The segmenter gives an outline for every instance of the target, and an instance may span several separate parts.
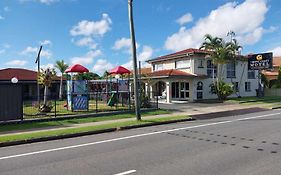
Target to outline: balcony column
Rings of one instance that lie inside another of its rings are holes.
[[[171,103],[172,99],[172,89],[171,82],[170,81],[166,81],[166,101],[167,103]]]

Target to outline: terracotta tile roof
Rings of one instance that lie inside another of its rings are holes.
[[[148,74],[148,76],[153,77],[174,77],[178,76],[191,77],[196,77],[203,76],[205,75],[200,75],[189,73],[182,71],[174,69],[167,69],[165,70],[155,71],[151,73]]]
[[[146,67],[148,68],[141,68],[140,72],[141,70],[141,74],[148,74],[152,72],[152,68],[150,67]]]
[[[0,70],[0,81],[10,81],[13,77],[17,77],[18,80],[23,81],[36,81],[37,79],[37,72],[35,71],[30,70],[26,69],[16,68],[6,68],[8,69],[4,69]],[[56,77],[55,81],[56,80],[60,80],[60,77]]]
[[[146,62],[151,62],[164,60],[175,57],[180,56],[185,56],[187,54],[207,54],[211,52],[207,51],[198,49],[190,48],[188,49],[182,50],[174,53],[162,56],[152,59],[151,59]]]

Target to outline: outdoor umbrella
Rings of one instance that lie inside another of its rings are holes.
[[[122,74],[120,75],[128,73],[129,75],[130,71],[129,70],[121,66],[118,66],[108,72],[111,74]]]
[[[66,69],[65,73],[74,73],[72,72],[80,73],[89,72],[89,70],[83,66],[79,64],[75,64],[73,65],[67,69]]]

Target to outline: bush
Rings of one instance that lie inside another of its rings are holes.
[[[219,81],[215,82],[216,83],[210,85],[211,89],[211,93],[216,94],[217,94],[219,100],[226,100],[226,98],[234,92],[233,88],[233,84],[229,84],[223,81]]]
[[[51,111],[53,107],[53,106],[51,102],[50,102],[46,105],[44,105],[44,104],[40,106],[39,111],[42,112],[46,113],[51,112]]]
[[[149,96],[144,95],[146,94],[141,94],[140,99],[140,107],[143,108],[150,108],[151,107],[150,100]]]

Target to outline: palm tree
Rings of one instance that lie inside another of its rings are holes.
[[[44,99],[43,106],[39,108],[42,110],[40,111],[49,112],[51,108],[47,103],[48,89],[51,85],[53,80],[56,76],[56,73],[54,69],[47,68],[46,70],[42,69],[41,69],[38,79],[39,84],[40,84],[44,86]]]
[[[217,66],[217,73],[216,82],[213,82],[214,86],[215,85],[218,97],[220,98],[220,94],[222,90],[223,80],[223,67],[227,62],[234,61],[235,56],[237,52],[237,50],[239,50],[241,46],[238,46],[238,45],[235,39],[235,43],[229,42],[225,42],[222,38],[216,37],[210,36],[212,35],[206,34],[204,38],[205,41],[203,42],[201,47],[199,48],[206,50],[210,52],[210,56],[212,60],[213,64]]]
[[[62,100],[63,90],[63,76],[65,71],[68,67],[68,64],[65,63],[64,60],[60,60],[62,61],[56,61],[56,63],[55,67],[61,72],[60,85],[59,95],[59,99]]]

